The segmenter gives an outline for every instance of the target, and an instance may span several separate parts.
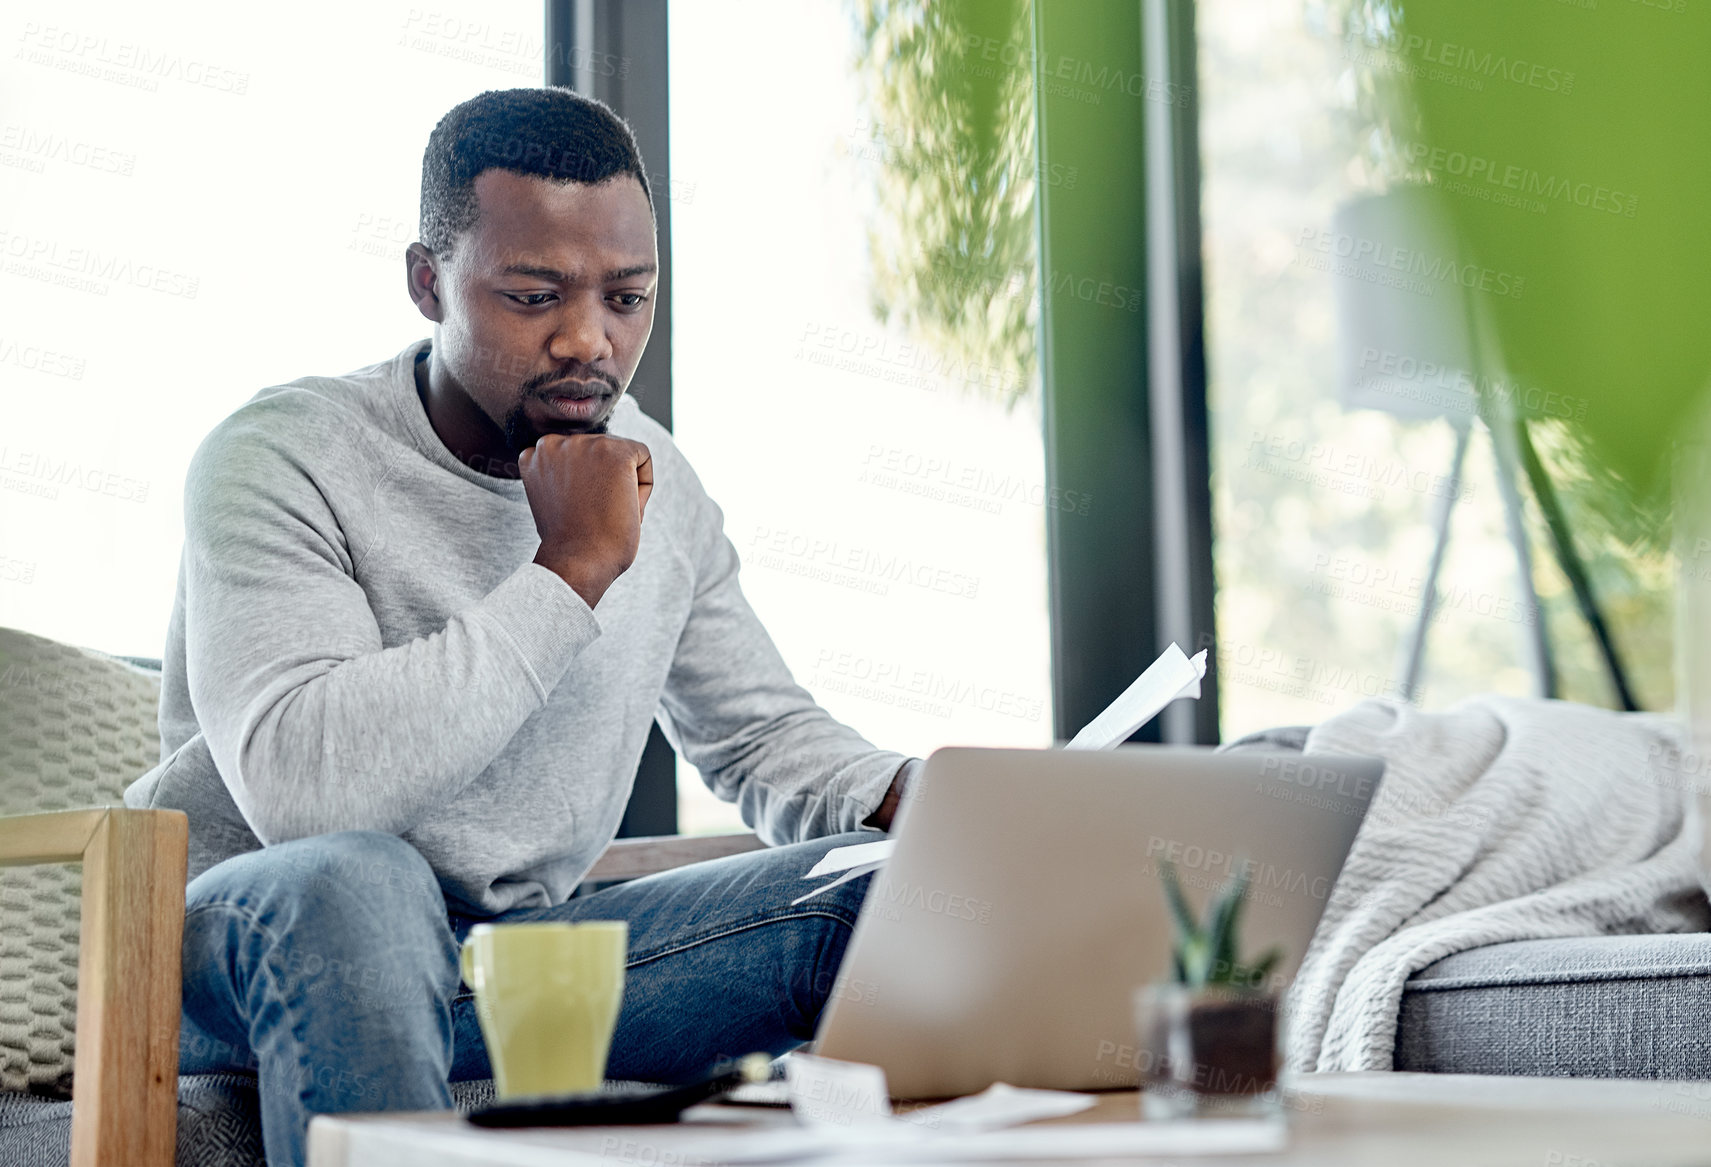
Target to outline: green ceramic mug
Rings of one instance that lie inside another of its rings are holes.
[[[459,954],[463,979],[474,990],[477,1015],[494,1074],[496,1096],[504,1098],[598,1090],[601,1084],[622,997],[628,928],[622,920],[577,923],[557,922],[475,925]]]

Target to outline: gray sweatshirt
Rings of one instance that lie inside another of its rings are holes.
[[[286,840],[356,828],[401,835],[429,859],[452,908],[475,916],[563,902],[616,833],[652,722],[771,845],[855,829],[879,804],[906,755],[879,750],[819,707],[792,675],[738,587],[739,555],[723,531],[723,516],[665,430],[625,397],[613,413],[609,431],[648,445],[656,474],[634,563],[592,608],[556,574],[530,561],[540,544],[522,482],[488,476],[458,462],[433,431],[415,387],[412,366],[423,340],[388,361],[342,377],[311,377],[263,390],[215,427],[192,457],[185,486],[185,538],[163,665],[160,763],[125,790],[127,806],[181,808],[190,818],[190,878],[227,857]]]

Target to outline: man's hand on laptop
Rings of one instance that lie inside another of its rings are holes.
[[[651,454],[645,444],[608,434],[546,434],[519,455],[520,474],[542,543],[533,560],[561,577],[593,608],[617,577],[631,566],[638,551],[641,520],[653,485]]]

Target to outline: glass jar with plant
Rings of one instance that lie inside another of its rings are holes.
[[[1166,861],[1158,869],[1175,928],[1170,980],[1136,990],[1135,1007],[1143,1113],[1149,1118],[1178,1118],[1208,1115],[1252,1116],[1281,1114],[1277,1085],[1279,1054],[1278,992],[1271,975],[1283,953],[1275,947],[1253,962],[1240,960],[1238,945],[1241,919],[1250,879],[1246,865],[1238,863],[1234,876],[1210,901],[1203,922],[1192,911],[1173,863]]]

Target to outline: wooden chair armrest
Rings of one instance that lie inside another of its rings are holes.
[[[673,869],[693,863],[761,849],[766,845],[752,832],[699,836],[650,836],[614,840],[585,876],[585,883],[632,879]]]
[[[147,1167],[172,1167],[175,1154],[182,948],[189,825],[183,811],[105,808],[0,817],[0,866],[81,861],[83,865],[71,1148],[71,1167],[124,1163]]]

